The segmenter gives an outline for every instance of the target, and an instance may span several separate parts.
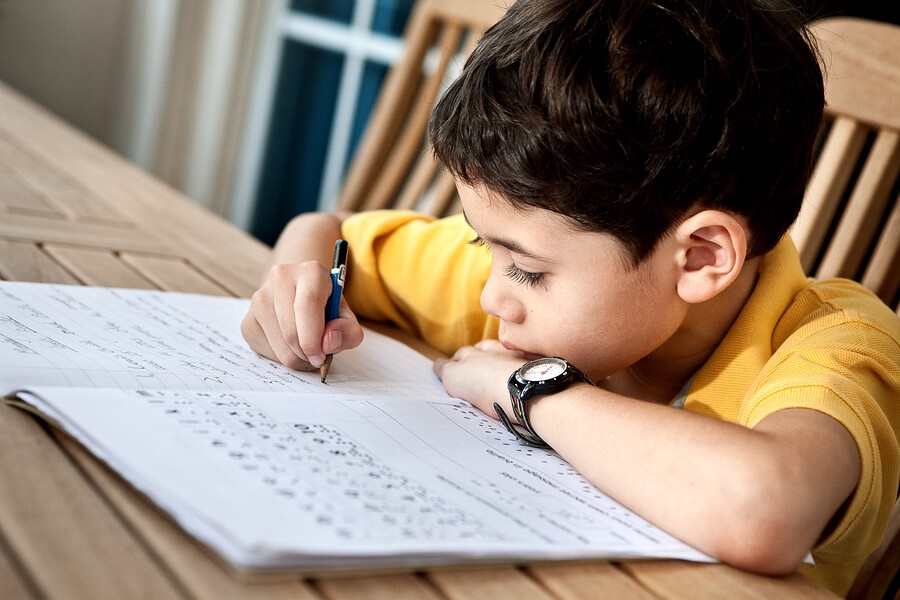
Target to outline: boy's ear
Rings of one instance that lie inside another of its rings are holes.
[[[678,246],[679,275],[677,285],[677,293],[686,302],[694,304],[709,300],[727,288],[739,275],[745,262],[747,249],[747,236],[745,227],[740,221],[728,213],[717,210],[705,210],[688,218],[677,227],[675,236]]]

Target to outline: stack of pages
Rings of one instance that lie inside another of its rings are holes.
[[[27,408],[67,432],[170,515],[185,530],[240,571],[310,571],[411,568],[480,562],[508,563],[599,558],[670,558],[703,561],[710,559],[648,523],[599,491],[553,452],[523,446],[497,422],[443,391],[428,359],[395,340],[368,330],[362,347],[337,355],[324,385],[316,372],[296,372],[255,355],[240,337],[239,324],[248,307],[248,300],[164,292],[23,283],[0,282],[0,392],[6,402]]]

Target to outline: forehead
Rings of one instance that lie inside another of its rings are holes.
[[[560,214],[545,209],[518,204],[482,186],[469,186],[458,184],[463,215],[466,220],[476,231],[497,229],[502,230],[524,225],[546,227],[556,229],[564,229],[570,232],[579,232],[575,222]]]
[[[502,246],[518,254],[548,259],[562,255],[578,256],[587,260],[614,260],[624,266],[629,264],[625,250],[621,243],[612,235],[583,229],[574,221],[561,214],[541,208],[517,205],[511,201],[480,186],[472,187],[458,184],[464,218],[478,235],[489,243]]]

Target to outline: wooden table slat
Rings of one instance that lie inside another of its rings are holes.
[[[422,577],[414,575],[386,575],[371,577],[341,577],[321,578],[316,583],[316,587],[327,600],[440,600],[444,597],[428,584]]]
[[[0,171],[0,215],[6,212],[32,214],[46,218],[64,218],[64,213],[54,209],[41,197],[35,194],[19,179],[12,174]]]
[[[86,285],[147,289],[157,289],[154,284],[109,250],[101,250],[71,246],[60,246],[47,243],[44,248],[47,253],[70,271]]]
[[[116,214],[110,206],[95,199],[84,189],[60,177],[56,177],[45,174],[31,173],[19,173],[30,187],[38,194],[47,200],[48,204],[72,220],[90,221],[99,224],[113,225],[122,224],[128,222]]]
[[[468,600],[474,598],[481,600],[497,600],[513,598],[517,600],[555,600],[556,597],[540,585],[524,571],[511,567],[497,567],[489,569],[485,567],[466,570],[450,570],[429,572],[427,577],[437,588],[451,600]]]
[[[72,465],[70,460],[30,415],[19,409],[0,404],[0,481],[16,483],[0,485],[0,534],[16,552],[17,562],[27,569],[36,587],[49,598],[91,598],[96,600],[147,597],[177,598],[184,597],[147,554],[139,541],[133,537],[128,527],[119,520],[89,482]],[[41,470],[27,468],[34,464],[41,464]]]
[[[42,242],[77,245],[115,250],[174,255],[171,245],[135,227],[111,226],[88,222],[77,222],[23,213],[9,212],[0,215],[0,237],[25,241],[30,240],[38,240]]]
[[[79,218],[94,219],[100,222],[114,223],[124,221],[115,208],[92,196],[86,189],[75,182],[62,176],[45,162],[30,154],[26,153],[9,139],[1,139],[0,144],[0,173],[17,180],[22,189],[32,196],[33,201],[38,201],[73,220]]]
[[[121,254],[121,260],[128,264],[161,289],[171,291],[190,290],[195,293],[224,296],[234,295],[230,291],[212,280],[183,259],[125,252]]]
[[[0,263],[0,279],[22,281],[37,281],[49,283],[70,284],[77,284],[82,283],[68,271],[52,259],[37,245],[31,242],[19,242],[0,239],[0,255],[3,259]]]
[[[607,563],[597,564],[545,564],[532,566],[528,568],[533,577],[559,597],[569,600],[595,600],[600,593],[609,598],[627,598],[631,600],[659,600],[660,597],[638,583],[615,565]]]
[[[767,577],[735,569],[723,564],[696,564],[678,561],[635,561],[622,564],[623,569],[630,573],[639,581],[664,598],[691,600],[717,600],[725,597],[731,600],[792,600],[834,598],[839,598],[799,573],[786,577]]]

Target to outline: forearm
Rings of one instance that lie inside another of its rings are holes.
[[[350,213],[334,213],[316,212],[302,214],[291,220],[279,237],[273,249],[270,266],[281,264],[293,264],[313,260],[325,265],[330,265],[335,241],[341,237],[341,224]]]
[[[530,417],[539,434],[583,475],[637,513],[711,555],[749,569],[776,573],[791,570],[820,536],[822,529],[855,485],[857,454],[847,451],[849,436],[835,421],[832,429],[830,417],[811,411],[783,411],[762,422],[755,430],[661,405],[624,398],[584,385],[532,402]],[[823,426],[830,437],[821,437]]]

